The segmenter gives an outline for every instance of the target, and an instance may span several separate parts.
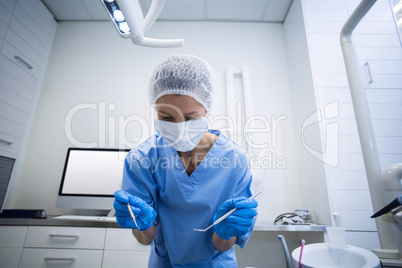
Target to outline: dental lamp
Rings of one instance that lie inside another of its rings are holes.
[[[144,18],[138,0],[101,0],[118,32],[122,38],[130,38],[134,44],[150,47],[161,48],[170,48],[183,46],[185,40],[181,39],[156,39],[144,37],[144,32],[148,31],[159,15],[164,5],[166,0],[153,0],[149,10],[144,20]]]

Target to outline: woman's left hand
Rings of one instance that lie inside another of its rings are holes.
[[[232,209],[236,208],[237,210],[224,220],[218,224],[214,226],[214,230],[217,235],[223,239],[228,240],[232,237],[240,237],[246,234],[250,229],[253,223],[253,218],[258,215],[257,210],[258,202],[254,199],[249,199],[242,197],[226,200],[219,208],[217,212],[214,216],[213,221],[218,219]]]

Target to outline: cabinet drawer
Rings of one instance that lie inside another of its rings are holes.
[[[14,137],[18,139],[22,139],[24,134],[25,128],[26,127],[16,124],[18,123],[13,122],[6,118],[4,118],[1,114],[0,117],[0,131],[3,132],[6,141],[14,143]]]
[[[61,267],[65,268],[69,267],[80,268],[87,268],[89,267],[94,268],[101,267],[102,263],[103,250],[74,250],[62,249],[64,250],[56,249],[23,249],[22,255],[20,263],[19,268],[46,267]]]
[[[49,36],[47,35],[51,32],[50,31],[46,32],[40,27],[34,19],[32,19],[31,14],[28,10],[28,12],[21,7],[18,2],[12,15],[14,16],[31,32],[40,40],[42,40],[42,41],[45,45],[48,44]]]
[[[21,146],[22,142],[22,137],[24,133],[25,128],[1,116],[0,117],[0,155],[12,158],[16,158]],[[1,238],[0,243],[4,242]]]
[[[3,101],[11,106],[15,107],[19,110],[25,113],[29,114],[31,111],[31,102],[28,100],[19,95],[11,89],[4,87],[0,82],[0,96],[2,96],[2,101]]]
[[[18,65],[13,61],[7,58],[5,55],[1,54],[0,57],[0,69],[14,78],[14,79],[35,91],[37,86],[37,80],[36,78],[25,71]],[[4,81],[0,81],[1,84]]]
[[[16,2],[16,0],[0,0],[0,4],[1,4],[10,12],[12,12],[14,9]]]
[[[26,226],[0,226],[0,248],[22,248],[24,244],[25,239],[28,227]]]
[[[0,155],[6,157],[16,159],[18,156],[18,152],[15,152],[10,149],[8,149],[0,148]]]
[[[9,28],[15,32],[16,33],[27,43],[36,51],[42,56],[44,56],[47,52],[47,46],[40,40],[30,31],[15,17],[13,16],[9,25]]]
[[[1,102],[0,103],[0,112],[1,116],[26,127],[28,119],[29,118],[29,114],[21,110],[20,108],[7,103]],[[7,98],[3,98],[3,100],[7,101]]]
[[[106,235],[105,249],[107,250],[111,250],[140,251],[146,251],[150,252],[151,246],[147,246],[139,244],[133,235],[131,230],[127,229],[109,228],[107,228]]]
[[[105,250],[103,260],[102,268],[128,267],[148,267],[149,252],[139,251],[117,251]]]
[[[33,19],[43,32],[48,33],[51,31],[51,27],[49,23],[38,10],[36,6],[35,8],[31,0],[17,0],[17,5],[21,7],[24,11],[28,13],[31,18]]]
[[[35,78],[38,78],[40,74],[40,66],[42,59],[40,55],[34,51],[22,40],[22,38],[20,42],[15,42],[16,46],[15,48],[9,41],[11,40],[7,37],[14,36],[18,36],[11,30],[9,30],[1,51],[4,56],[5,56],[14,63],[18,66],[24,71]]]
[[[30,102],[34,99],[35,95],[35,90],[27,86],[21,82],[16,78],[7,73],[2,70],[0,70],[0,85],[6,88],[22,98]]]
[[[362,79],[364,83],[364,87],[367,89],[394,89],[398,90],[401,88],[402,84],[402,74],[389,75],[379,74],[371,74],[371,76],[367,74],[362,74]],[[371,79],[371,84],[370,82]]]
[[[104,245],[105,237],[105,228],[89,228],[67,227],[48,227],[33,226],[29,227],[27,236],[24,247],[31,247],[54,248],[66,248],[89,249],[103,249]]]
[[[1,40],[4,40],[5,37],[8,29],[8,27],[6,23],[0,20],[0,39],[1,43],[0,43],[1,45],[3,41]],[[0,7],[1,9],[1,5]]]
[[[13,268],[17,268],[22,254],[22,248],[18,249],[6,249],[0,248],[0,253],[1,267]]]
[[[29,1],[38,11],[43,18],[51,25],[55,24],[56,23],[54,19],[53,15],[42,2],[41,0],[29,0]],[[8,1],[12,1],[14,0],[10,0]],[[3,0],[0,0],[1,1]]]
[[[0,21],[4,22],[7,26],[8,25],[11,19],[12,13],[12,11],[8,10],[4,5],[3,1],[1,2],[0,3]]]

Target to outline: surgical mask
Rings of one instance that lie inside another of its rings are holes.
[[[169,122],[160,120],[155,120],[154,124],[156,132],[164,138],[176,151],[183,152],[191,151],[197,146],[201,139],[203,135],[208,129],[208,123],[204,116],[204,118],[180,122],[180,123]]]

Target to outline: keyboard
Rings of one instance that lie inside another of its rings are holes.
[[[52,219],[59,220],[68,220],[87,221],[106,222],[116,222],[116,218],[115,217],[99,216],[94,216],[76,215],[64,215],[60,216],[57,216]]]

